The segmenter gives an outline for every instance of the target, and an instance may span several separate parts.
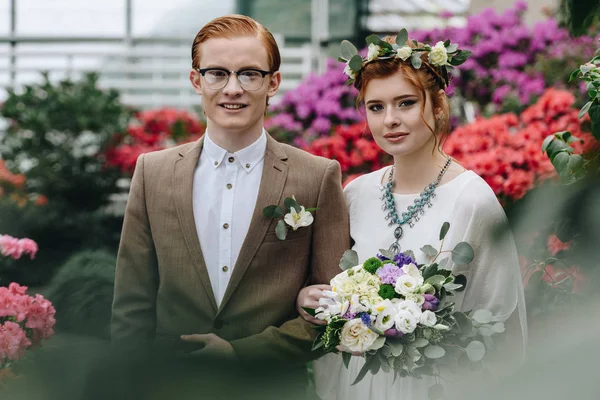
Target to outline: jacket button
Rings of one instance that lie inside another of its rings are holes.
[[[213,327],[216,329],[221,329],[223,326],[224,325],[222,320],[218,319],[215,319],[213,323]]]

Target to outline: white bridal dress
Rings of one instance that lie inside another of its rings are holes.
[[[428,244],[439,250],[439,232],[444,222],[450,222],[450,229],[444,240],[443,250],[452,250],[457,243],[464,241],[474,247],[475,259],[468,265],[450,265],[455,275],[462,274],[468,278],[466,290],[457,294],[454,299],[458,311],[485,309],[492,311],[495,321],[505,321],[507,340],[504,345],[516,358],[523,357],[527,332],[523,289],[516,248],[511,234],[498,238],[493,233],[494,229],[507,224],[506,216],[494,193],[484,180],[471,171],[466,171],[436,189],[431,208],[425,207],[425,213],[413,227],[403,225],[404,233],[399,242],[402,251],[413,250],[419,264],[431,261],[418,249]],[[364,363],[364,357],[352,357],[349,367],[345,367],[340,354],[328,354],[313,363],[317,394],[324,400],[373,400],[396,399],[419,400],[428,398],[428,389],[434,382],[430,379],[399,378],[394,381],[394,374],[381,371],[374,375],[369,372],[359,384],[351,386]],[[387,249],[394,240],[393,232],[396,226],[388,227],[381,201],[382,178],[389,166],[362,176],[347,185],[344,191],[350,214],[350,232],[361,263],[377,254],[380,248]],[[420,194],[394,194],[397,209],[399,216]]]

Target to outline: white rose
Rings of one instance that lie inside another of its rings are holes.
[[[405,46],[398,49],[397,50],[397,56],[404,61],[405,61],[411,56],[412,52],[412,48],[408,46]]]
[[[411,333],[415,330],[419,321],[417,317],[415,317],[412,313],[403,310],[398,312],[394,317],[395,327],[397,330],[406,334]]]
[[[404,273],[405,274],[410,276],[414,278],[419,286],[423,284],[424,280],[422,275],[418,268],[415,264],[414,265],[413,263],[402,266],[401,269]]]
[[[295,231],[301,227],[305,227],[309,226],[313,223],[314,219],[311,213],[305,209],[302,205],[300,212],[296,212],[295,208],[291,207],[290,213],[286,214],[284,217],[284,221]]]
[[[379,335],[371,330],[359,319],[353,319],[344,325],[341,332],[340,344],[344,352],[358,352],[363,353],[369,350],[379,336]]]
[[[415,292],[418,288],[420,284],[418,283],[416,279],[409,275],[401,275],[397,280],[395,287],[395,291],[401,295],[406,296]]]
[[[420,307],[424,304],[425,300],[425,298],[423,294],[418,294],[414,293],[412,294],[406,295],[406,300],[413,302],[418,306]]]
[[[378,54],[381,49],[380,46],[379,46],[372,43],[370,45],[369,43],[368,50],[367,61],[371,61],[378,58]]]
[[[394,317],[397,313],[397,310],[389,299],[386,299],[374,307],[377,311],[377,316],[375,321],[373,325],[378,330],[382,332],[393,327],[395,323]]]
[[[428,58],[430,63],[435,66],[442,66],[446,64],[448,60],[447,50],[445,46],[444,47],[444,42],[440,41],[433,47],[429,53]]]
[[[437,318],[434,312],[433,312],[429,310],[425,310],[421,315],[420,319],[420,323],[425,326],[429,327],[433,327],[437,322]]]
[[[346,65],[343,72],[350,78],[354,80],[355,79],[356,79],[354,71],[352,71],[352,70],[348,64],[346,64]]]
[[[405,311],[410,313],[416,317],[418,320],[422,314],[421,307],[414,302],[409,300],[405,300],[397,303],[395,306],[398,311]]]

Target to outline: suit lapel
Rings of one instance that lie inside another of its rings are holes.
[[[182,150],[180,157],[175,163],[173,177],[173,191],[175,202],[175,206],[185,242],[193,261],[200,280],[210,300],[212,308],[217,312],[217,306],[204,258],[202,253],[193,213],[193,178],[203,144],[203,138],[201,138],[190,148]]]
[[[242,279],[244,275],[262,242],[267,232],[271,219],[264,216],[263,211],[264,207],[275,204],[280,204],[288,172],[287,157],[281,145],[269,135],[267,135],[267,145],[265,154],[264,165],[260,186],[255,208],[252,217],[248,232],[243,243],[228,285],[218,312],[222,311]]]

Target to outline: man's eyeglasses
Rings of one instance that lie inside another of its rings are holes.
[[[203,76],[206,86],[212,90],[218,90],[224,88],[228,83],[231,74],[235,74],[242,89],[249,91],[257,91],[262,87],[265,76],[272,72],[256,69],[244,69],[237,71],[232,71],[222,68],[206,68],[204,69],[197,69],[199,73]]]

